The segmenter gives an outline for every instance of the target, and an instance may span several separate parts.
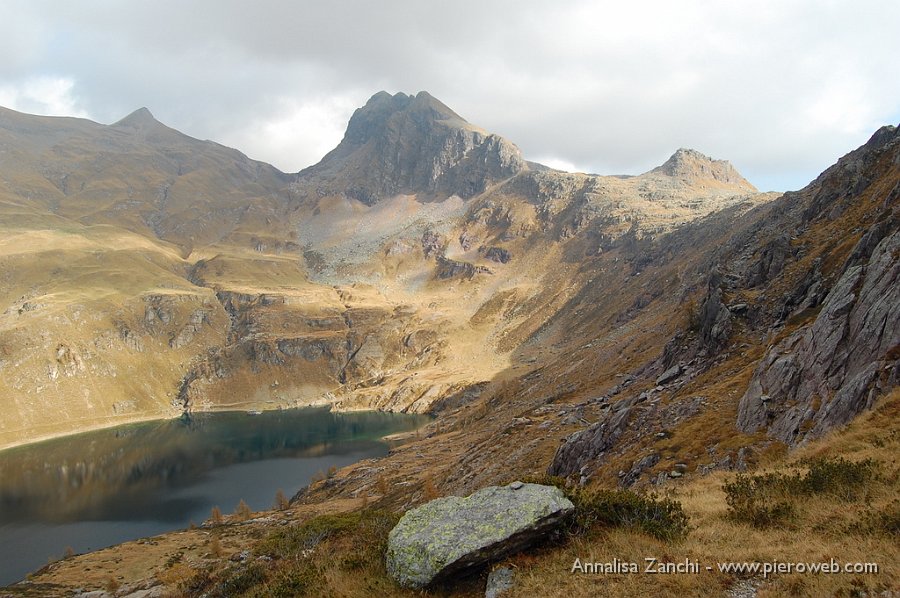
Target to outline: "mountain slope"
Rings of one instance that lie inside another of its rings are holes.
[[[193,247],[211,244],[239,232],[242,226],[253,230],[257,220],[279,221],[277,216],[285,201],[288,177],[267,164],[251,160],[239,152],[214,143],[196,140],[161,124],[144,107],[109,127],[81,119],[31,116],[0,108],[0,146],[4,149],[0,163],[3,174],[0,201],[22,203],[83,224],[110,224],[177,244],[188,254]]]

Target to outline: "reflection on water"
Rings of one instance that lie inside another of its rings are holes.
[[[144,423],[87,433],[0,452],[0,585],[9,583],[58,556],[69,546],[80,552],[181,527],[207,519],[213,505],[229,513],[242,498],[255,510],[270,508],[278,488],[290,495],[309,482],[311,477],[333,465],[341,466],[369,457],[386,454],[387,446],[378,439],[387,434],[412,429],[424,423],[424,417],[377,413],[334,414],[325,409],[302,409],[249,415],[245,413],[198,414],[189,419]]]

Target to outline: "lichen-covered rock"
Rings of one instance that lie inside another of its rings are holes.
[[[465,498],[452,496],[434,500],[407,512],[389,534],[386,562],[389,575],[403,587],[420,588],[463,575],[482,565],[517,552],[543,538],[573,512],[574,505],[555,487],[515,482],[507,486],[484,488]]]

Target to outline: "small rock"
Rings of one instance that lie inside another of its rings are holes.
[[[734,303],[736,304],[729,305],[728,308],[732,313],[741,313],[746,312],[749,306],[745,303]]]
[[[680,364],[676,364],[668,369],[664,372],[657,378],[656,383],[658,385],[664,384],[677,378],[682,374],[683,370],[682,366]]]
[[[669,477],[672,478],[679,478],[683,476],[682,472],[677,470],[673,470],[669,472]]]
[[[515,481],[508,485],[513,490],[518,490],[524,486],[523,482],[519,481]]]
[[[505,593],[513,587],[514,572],[511,567],[506,566],[497,568],[490,572],[487,581],[485,594],[485,598],[496,598]]]

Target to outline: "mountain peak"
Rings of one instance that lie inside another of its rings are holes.
[[[385,91],[380,91],[372,96],[363,107],[356,110],[350,119],[343,141],[353,144],[363,144],[374,138],[385,134],[388,127],[400,120],[410,120],[420,128],[440,122],[446,125],[462,128],[474,128],[448,107],[425,91],[420,92],[414,96],[400,92],[392,95]]]
[[[382,91],[375,94],[352,115],[341,143],[317,164],[302,171],[299,176],[301,180],[315,180],[317,187],[331,193],[348,195],[370,205],[385,197],[400,194],[423,194],[434,197],[455,195],[468,198],[480,193],[490,184],[510,177],[527,167],[518,148],[504,139],[472,125],[440,101],[423,90],[415,95]]]
[[[692,182],[707,181],[714,181],[718,183],[745,188],[749,191],[756,191],[755,187],[751,184],[726,160],[713,159],[698,151],[687,148],[679,148],[667,161],[660,166],[655,168],[648,173],[678,178]]]
[[[147,107],[141,107],[115,123],[111,126],[121,127],[140,128],[148,126],[160,124]]]

